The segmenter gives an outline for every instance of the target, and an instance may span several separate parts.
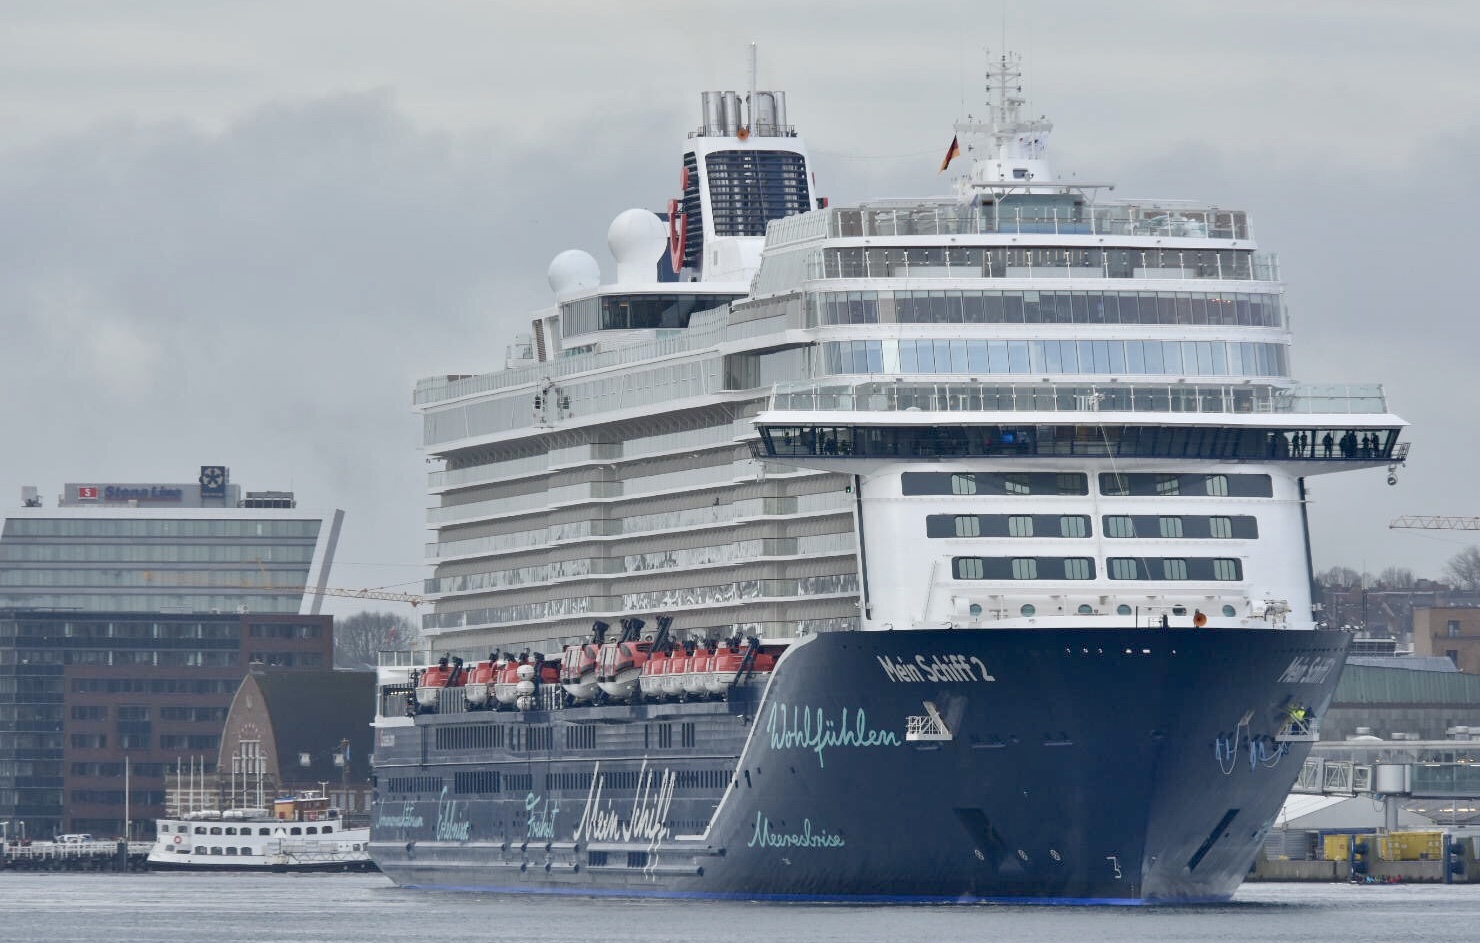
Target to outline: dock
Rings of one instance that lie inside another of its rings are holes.
[[[39,842],[27,844],[11,843],[0,845],[0,871],[81,871],[106,872],[142,871],[147,869],[147,858],[153,842],[94,841],[82,843],[61,843]]]

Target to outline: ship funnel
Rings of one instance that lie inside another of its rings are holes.
[[[752,133],[761,136],[778,136],[778,104],[776,98],[779,93],[771,92],[757,92],[755,96],[756,100],[752,104]]]

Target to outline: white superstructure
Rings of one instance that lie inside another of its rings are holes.
[[[675,631],[712,638],[743,634],[779,640],[818,631],[969,626],[1181,624],[1310,627],[1304,481],[1328,470],[1401,463],[1405,449],[1379,387],[1304,388],[1291,379],[1290,336],[1275,258],[1258,250],[1245,212],[1206,203],[1109,199],[1105,187],[1057,181],[1046,158],[1047,120],[1022,118],[1015,60],[1005,58],[989,74],[992,120],[960,123],[964,171],[954,196],[829,208],[813,195],[806,152],[787,125],[780,93],[752,93],[764,106],[744,124],[734,93],[706,93],[703,126],[690,137],[668,223],[632,210],[609,233],[619,280],[600,286],[591,257],[567,252],[550,269],[557,306],[536,318],[527,354],[500,373],[424,380],[416,391],[432,472],[430,613],[424,626],[437,650],[466,651],[581,639],[593,620],[659,612],[673,615]]]

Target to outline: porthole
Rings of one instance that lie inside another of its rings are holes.
[[[969,607],[969,614],[974,617],[979,617],[983,611],[981,604],[972,603]]]
[[[1226,617],[1234,617],[1236,613],[1235,608],[1231,605],[1224,605],[1222,608],[1222,614]]]
[[[1172,614],[1178,616],[1184,616],[1187,614],[1187,610],[1185,606],[1178,605],[1173,607]]]
[[[1077,612],[1081,615],[1089,615],[1094,614],[1094,608],[1089,604],[1082,604],[1078,606]]]
[[[1132,611],[1131,607],[1126,604],[1120,604],[1117,608],[1117,614],[1121,616],[1126,616],[1131,615]]]
[[[1021,606],[1020,611],[1021,615],[1026,616],[1033,616],[1036,612],[1036,607],[1031,604],[1025,604]]]

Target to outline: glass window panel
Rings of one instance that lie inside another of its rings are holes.
[[[1094,578],[1094,568],[1093,561],[1088,558],[1066,558],[1064,562],[1064,575],[1066,579],[1087,580]]]
[[[1210,536],[1214,538],[1227,539],[1233,537],[1232,518],[1224,516],[1214,516],[1209,518],[1209,526]]]
[[[1214,496],[1227,496],[1229,492],[1229,481],[1227,475],[1213,474],[1205,477],[1205,490],[1207,495]]]
[[[1184,536],[1182,518],[1178,517],[1170,517],[1164,516],[1159,518],[1159,530],[1160,536],[1168,538],[1180,538]]]
[[[1221,581],[1235,581],[1241,579],[1239,561],[1235,559],[1218,558],[1213,560],[1213,579]]]
[[[1061,537],[1084,537],[1088,535],[1088,517],[1081,515],[1064,515],[1059,518]]]
[[[1181,581],[1187,579],[1187,560],[1179,558],[1164,558],[1163,562],[1163,579]]]
[[[1038,562],[1036,558],[1013,558],[1011,564],[1012,578],[1020,580],[1030,580],[1038,578]]]
[[[981,530],[979,517],[975,515],[959,515],[954,518],[956,536],[971,537],[980,536]]]
[[[1121,580],[1132,580],[1139,579],[1138,564],[1136,558],[1109,558],[1110,579]]]
[[[1106,536],[1116,538],[1134,538],[1136,534],[1133,517],[1127,515],[1111,515],[1104,518]]]
[[[952,494],[962,495],[977,494],[977,483],[975,474],[953,474],[951,477]]]
[[[1034,537],[1034,527],[1032,515],[1012,515],[1007,518],[1009,536],[1016,537]]]
[[[957,579],[983,579],[985,572],[984,562],[981,558],[967,557],[955,558],[956,573]]]
[[[1004,491],[1008,494],[1028,495],[1032,493],[1031,480],[1030,475],[1014,473],[1004,475]]]

